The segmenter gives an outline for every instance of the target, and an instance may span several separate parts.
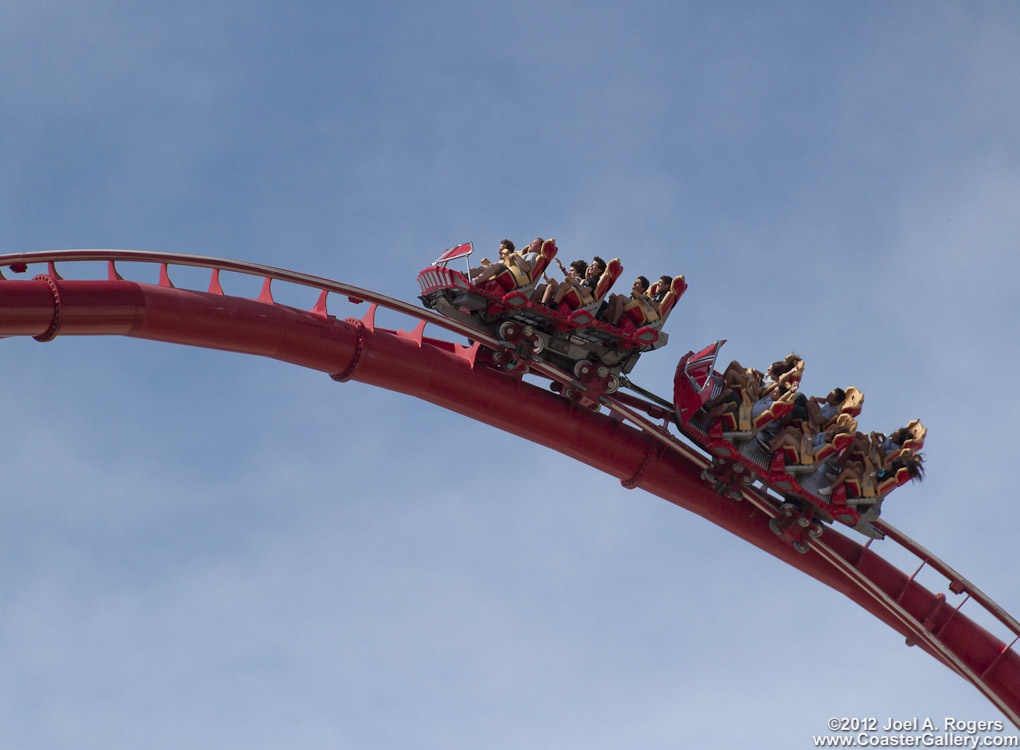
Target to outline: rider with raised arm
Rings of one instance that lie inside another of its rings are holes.
[[[777,386],[784,387],[789,387],[790,383],[799,379],[803,369],[803,361],[796,353],[791,353],[782,360],[772,363],[762,380],[762,390],[767,391]]]
[[[576,289],[582,304],[589,304],[594,298],[594,293],[600,278],[607,268],[606,262],[600,256],[594,256],[593,260],[589,265],[582,260],[577,260],[571,263],[569,269],[565,268],[557,257],[555,261],[565,276],[564,281],[558,282],[547,279],[548,283],[542,287],[541,296],[538,301],[552,309],[556,309],[561,301],[571,289]]]
[[[501,242],[499,250],[500,260],[482,267],[471,270],[472,282],[475,286],[479,286],[500,273],[507,270],[508,266],[512,265],[525,274],[529,274],[545,240],[537,237],[530,245],[528,251],[523,255],[516,252],[514,244],[506,238]]]
[[[559,282],[552,280],[542,287],[542,295],[540,300],[542,304],[555,310],[559,303],[569,290],[576,289],[583,296],[583,284],[588,265],[584,260],[576,260],[571,263],[569,268],[565,268],[560,260],[556,257],[555,261],[564,274],[564,279]]]
[[[815,429],[825,429],[834,418],[840,414],[841,406],[846,398],[846,391],[841,388],[835,388],[824,398],[812,397],[806,401],[808,420]]]

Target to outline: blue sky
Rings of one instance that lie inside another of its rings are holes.
[[[450,244],[555,236],[565,257],[620,256],[628,274],[685,273],[691,288],[669,321],[670,346],[641,360],[633,379],[668,397],[675,363],[686,351],[726,337],[724,356],[760,366],[794,350],[806,358],[805,391],[855,385],[866,394],[862,426],[887,431],[919,416],[929,428],[927,481],[893,494],[883,516],[941,556],[1015,615],[1020,609],[1016,570],[1015,451],[1006,435],[1020,416],[1010,384],[1020,364],[1015,342],[1020,222],[1020,7],[1010,3],[501,3],[179,3],[171,5],[13,1],[0,5],[4,76],[0,104],[0,252],[100,246],[204,254],[286,267],[414,300],[417,272]],[[48,344],[8,339],[0,345],[3,481],[0,520],[0,747],[501,748],[809,747],[831,716],[1000,718],[978,692],[844,598],[704,521],[561,456],[409,398],[255,358],[130,340],[62,338]],[[874,548],[912,573],[914,565],[885,542]],[[257,294],[240,280],[224,280],[228,292]],[[507,463],[527,468],[508,480]]]

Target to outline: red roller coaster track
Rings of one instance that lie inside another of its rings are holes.
[[[265,356],[331,374],[336,381],[358,381],[409,394],[551,448],[618,478],[625,487],[642,489],[696,513],[844,594],[975,686],[1015,725],[1020,727],[1020,657],[1014,647],[1020,639],[1020,624],[969,581],[900,531],[879,520],[875,526],[918,560],[917,570],[908,575],[870,549],[828,526],[820,538],[808,538],[809,553],[799,555],[786,539],[770,531],[769,520],[781,516],[779,499],[752,487],[743,487],[743,502],[721,497],[699,478],[709,459],[669,431],[671,412],[657,404],[625,394],[600,397],[601,411],[594,411],[521,379],[521,372],[507,373],[484,364],[478,357],[480,347],[498,348],[502,345],[431,311],[342,283],[265,266],[197,256],[109,250],[76,250],[0,255],[0,267],[14,273],[0,276],[0,337],[29,336],[46,342],[60,335],[120,335]],[[275,303],[272,292],[273,282],[294,284],[319,290],[318,304],[308,311]],[[226,295],[219,282],[221,271],[262,278],[261,293],[255,300]],[[211,275],[208,291],[175,288],[170,266],[207,268]],[[71,262],[106,263],[106,280],[64,280],[55,264]],[[959,611],[968,601],[986,610],[1013,635],[1006,644]],[[925,566],[943,576],[950,591],[965,596],[955,608],[914,580]],[[159,284],[125,281],[116,267],[117,262],[159,264]],[[337,319],[326,311],[329,294],[370,305],[362,318]],[[403,314],[417,321],[411,331],[386,330],[374,325],[378,306]],[[584,392],[585,387],[562,372],[541,363],[531,363],[530,373]],[[427,323],[472,340],[469,345],[424,336]],[[14,278],[37,264],[46,270],[28,280]]]

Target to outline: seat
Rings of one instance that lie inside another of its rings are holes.
[[[911,434],[911,439],[907,442],[912,444],[911,449],[915,452],[919,451],[923,446],[926,435],[926,427],[918,420],[914,420],[907,424],[906,428]],[[904,444],[905,449],[908,444]]]
[[[863,477],[859,483],[853,482],[857,488],[856,497],[860,500],[867,500],[880,498],[900,482],[898,476],[880,483],[876,478],[877,468],[875,464],[869,457],[864,463]]]
[[[782,464],[776,463],[775,455],[772,462],[777,464],[773,470],[777,471],[789,466],[802,466],[809,463],[803,459],[808,457],[808,438],[805,434],[801,440],[800,447],[788,446],[784,446],[776,452],[776,456],[781,456],[782,460]]]
[[[670,290],[663,299],[660,305],[659,320],[664,323],[679,299],[686,291],[688,286],[683,275],[679,275],[674,278],[671,284]]]
[[[600,278],[595,290],[592,305],[596,304],[600,305],[614,284],[622,274],[623,267],[619,258],[614,258],[607,264],[607,268]]]
[[[722,415],[720,419],[723,426],[723,433],[742,432],[750,432],[750,414],[753,402],[748,392],[742,389],[737,389],[741,399],[741,401],[736,412],[727,412]]]
[[[857,428],[857,423],[853,418],[846,415],[837,415],[836,424],[840,428],[831,442],[826,443],[814,452],[813,461],[819,462],[845,449],[853,442]]]
[[[835,434],[831,442],[827,442],[812,452],[813,438],[806,433],[802,437],[800,449],[796,451],[789,447],[785,449],[787,458],[792,458],[788,463],[804,467],[810,467],[845,449],[852,443],[857,426],[856,422],[849,416],[839,415],[837,421],[840,431]]]
[[[840,407],[840,414],[847,414],[856,419],[860,414],[863,406],[864,396],[856,387],[851,386],[845,389],[845,398]]]
[[[793,402],[796,395],[796,391],[789,391],[773,402],[771,406],[756,417],[751,416],[754,403],[746,391],[741,391],[741,403],[737,410],[736,414],[730,413],[723,414],[724,432],[738,433],[732,438],[743,434],[749,437],[756,433],[767,424],[788,414],[793,409]]]
[[[830,501],[834,507],[845,507],[849,505],[866,504],[879,498],[875,491],[874,475],[866,470],[862,480],[848,478],[841,487],[836,490],[830,497]]]
[[[556,244],[554,239],[549,239],[544,241],[538,257],[533,265],[527,282],[532,284],[538,280],[555,257],[558,251]]]
[[[895,475],[877,484],[876,489],[876,496],[883,497],[889,492],[897,487],[904,485],[911,480],[910,470],[905,467],[901,467],[896,471]]]
[[[873,485],[869,485],[865,482],[858,481],[857,479],[848,479],[844,484],[844,486],[847,490],[846,494],[847,498],[861,498],[865,496],[865,486],[871,487]]]
[[[796,394],[795,390],[789,390],[773,403],[771,407],[760,414],[751,421],[751,429],[756,432],[770,422],[780,418],[792,411]]]
[[[888,455],[884,456],[884,463],[887,465],[907,451],[918,453],[923,446],[926,435],[926,429],[919,420],[913,420],[904,428],[910,433],[911,437],[906,440],[898,450],[891,451]]]
[[[636,329],[642,327],[651,320],[657,320],[658,316],[646,301],[642,299],[631,299],[624,305],[618,327],[625,329]]]

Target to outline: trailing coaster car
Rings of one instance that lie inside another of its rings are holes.
[[[574,289],[567,293],[555,310],[530,299],[558,250],[553,239],[544,241],[529,273],[511,265],[482,284],[473,285],[468,275],[446,267],[452,261],[470,256],[474,248],[470,242],[447,250],[432,265],[419,273],[420,298],[425,306],[507,343],[507,351],[496,353],[496,361],[513,368],[519,360],[534,358],[547,362],[595,386],[596,391],[613,394],[619,386],[619,375],[632,371],[641,353],[660,348],[667,343],[668,337],[661,329],[670,312],[688,287],[683,276],[675,277],[658,313],[634,301],[625,307],[618,326],[613,326],[595,318],[613,284],[623,271],[619,258],[611,260],[598,280],[591,299],[584,299]]]
[[[922,448],[926,429],[916,420],[898,432],[902,443],[887,443],[891,450],[885,452],[856,429],[863,397],[857,389],[848,389],[840,413],[830,420],[825,442],[816,448],[809,438],[770,453],[755,437],[791,412],[796,394],[792,389],[775,400],[770,408],[752,417],[744,402],[731,420],[707,420],[701,407],[721,392],[723,376],[713,369],[722,340],[698,352],[689,352],[678,364],[674,385],[675,424],[688,438],[711,454],[714,464],[701,475],[722,494],[741,499],[740,486],[760,481],[783,497],[782,517],[769,522],[773,531],[787,539],[800,553],[808,551],[805,536],[818,536],[823,532],[817,521],[838,521],[876,539],[884,536],[872,523],[879,517],[882,501],[890,491],[913,478],[909,469],[902,466],[904,458]],[[858,461],[867,468],[859,480],[845,480],[834,492],[830,489],[839,470],[835,465],[836,457]]]

